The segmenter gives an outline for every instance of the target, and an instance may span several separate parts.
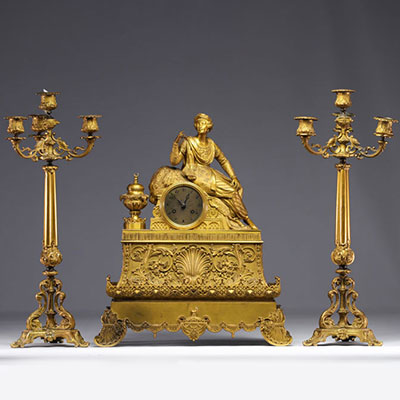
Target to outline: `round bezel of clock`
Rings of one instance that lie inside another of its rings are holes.
[[[207,196],[203,190],[196,185],[188,182],[189,183],[181,183],[173,185],[166,189],[162,195],[160,201],[160,207],[161,213],[166,222],[172,227],[176,229],[183,229],[185,230],[192,229],[200,225],[205,219],[208,205]]]

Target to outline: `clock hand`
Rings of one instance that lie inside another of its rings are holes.
[[[190,195],[190,194],[189,192],[186,196],[185,200],[184,200],[183,204],[186,208],[186,203]]]
[[[171,193],[171,194],[175,199],[176,200],[178,201],[182,208],[183,207],[184,209],[185,205],[185,204],[174,195],[176,194]]]
[[[180,201],[182,200],[177,199],[180,204],[182,209],[184,209],[186,206],[185,202]]]

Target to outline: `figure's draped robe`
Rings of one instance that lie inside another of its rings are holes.
[[[208,194],[219,198],[229,207],[238,218],[245,219],[248,215],[247,210],[242,200],[242,189],[238,190],[232,185],[231,179],[220,172],[210,167],[210,165],[215,158],[218,161],[223,169],[233,178],[234,173],[227,159],[221,150],[212,139],[207,138],[207,144],[203,145],[194,137],[186,137],[179,147],[180,156],[183,156],[183,166],[182,171],[186,178],[198,185]]]

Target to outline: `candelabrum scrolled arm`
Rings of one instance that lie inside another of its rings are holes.
[[[38,161],[39,159],[38,154],[37,156],[37,151],[28,147],[20,147],[20,142],[27,139],[24,137],[11,137],[7,138],[11,143],[13,148],[17,154],[21,157],[25,159],[32,159],[32,161]]]
[[[341,113],[335,114],[336,118],[335,121],[336,125],[334,131],[337,133],[331,137],[325,145],[315,144],[310,144],[310,138],[316,135],[313,126],[313,122],[317,119],[313,117],[297,117],[294,119],[299,120],[299,126],[297,130],[297,134],[300,138],[304,147],[312,154],[316,155],[320,155],[325,158],[335,157],[341,159],[351,158],[354,157],[358,159],[367,158],[372,158],[376,157],[383,152],[387,144],[387,139],[393,137],[392,125],[398,121],[388,117],[373,117],[378,121],[378,125],[374,134],[379,138],[378,142],[378,146],[370,146],[362,147],[357,138],[352,135],[352,130],[351,122],[353,122],[352,115],[348,114]]]
[[[325,158],[329,158],[329,154],[327,153],[328,149],[327,146],[323,146],[319,144],[311,144],[309,143],[310,137],[308,136],[301,136],[301,140],[303,145],[307,151],[314,155],[320,155]]]
[[[80,137],[87,142],[86,147],[82,146],[77,146],[71,149],[67,143],[60,138],[55,136],[53,128],[60,123],[48,113],[39,115],[33,114],[29,116],[32,118],[32,130],[37,133],[32,136],[36,142],[33,148],[20,146],[21,141],[27,138],[17,136],[24,132],[23,121],[28,118],[21,116],[13,116],[5,117],[9,122],[7,132],[13,136],[7,138],[11,143],[13,148],[19,156],[26,159],[30,159],[35,162],[39,160],[45,161],[51,163],[56,160],[64,159],[68,161],[74,158],[82,158],[89,154],[93,148],[96,140],[101,137],[93,135],[99,130],[97,119],[102,115],[83,115],[79,117],[83,119],[81,131],[87,133],[87,136]],[[41,108],[47,106],[46,110],[50,112],[56,106],[55,99],[56,92],[40,92],[46,103],[44,106],[41,102]]]
[[[387,144],[387,139],[393,137],[393,124],[398,122],[398,120],[388,117],[374,117],[374,119],[378,121],[376,130],[373,134],[379,138],[378,143],[378,147],[373,146],[369,146],[359,149],[359,159],[364,157],[369,158],[373,158],[378,156],[384,151]]]
[[[86,140],[87,144],[86,148],[81,146],[77,146],[72,149],[73,150],[68,150],[66,156],[65,154],[65,159],[68,161],[72,159],[73,158],[82,158],[89,154],[93,148],[96,140],[100,138],[100,136],[82,136],[81,139]]]
[[[63,159],[69,161],[75,158],[81,158],[90,153],[94,146],[95,141],[100,137],[91,135],[82,137],[87,143],[87,147],[77,146],[71,149],[66,142],[60,138],[56,138],[53,131],[48,131],[44,133],[32,135],[36,142],[35,148],[25,147],[20,148],[20,142],[26,138],[16,136],[7,138],[11,143],[13,148],[19,156],[25,159],[30,159],[35,162],[39,160],[50,162]]]
[[[293,118],[299,121],[299,125],[297,131],[297,136],[299,136],[301,140],[303,145],[307,151],[314,155],[320,155],[325,158],[329,158],[328,149],[329,151],[328,144],[324,146],[318,144],[312,144],[309,142],[311,137],[316,135],[314,128],[313,123],[319,119],[314,117],[304,116],[300,116]]]
[[[360,147],[357,152],[356,156],[358,159],[367,158],[372,158],[376,157],[382,153],[385,149],[388,142],[384,140],[386,139],[382,137],[382,139],[378,141],[378,147],[372,146]]]

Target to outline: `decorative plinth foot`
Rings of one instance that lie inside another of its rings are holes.
[[[285,318],[283,311],[279,308],[278,308],[266,318],[261,321],[260,328],[261,333],[264,338],[269,344],[277,346],[285,346],[290,344],[293,340],[290,334],[284,326]]]
[[[303,346],[315,346],[319,343],[324,342],[330,336],[337,341],[347,342],[351,342],[358,338],[361,342],[366,343],[371,346],[381,346],[382,342],[377,340],[372,330],[368,328],[368,320],[365,314],[355,306],[355,302],[358,297],[358,293],[354,290],[355,284],[354,280],[348,276],[352,270],[345,268],[340,268],[336,270],[338,276],[333,279],[331,284],[332,288],[328,293],[331,304],[329,308],[322,313],[319,322],[319,328],[315,329],[311,338],[303,342]],[[337,311],[339,318],[338,323],[335,323],[332,316]],[[349,313],[353,315],[353,322],[349,323],[348,316]]]
[[[31,343],[37,338],[41,338],[46,343],[61,343],[65,340],[76,347],[88,347],[89,343],[84,340],[79,331],[75,329],[75,321],[72,315],[62,306],[66,296],[62,289],[62,283],[59,279],[55,278],[57,271],[50,267],[42,273],[47,277],[39,283],[39,292],[35,295],[39,306],[28,318],[26,322],[26,328],[22,333],[19,339],[10,345],[13,348],[19,348]],[[46,316],[46,322],[43,326],[39,319],[44,313]],[[62,318],[59,324],[56,321],[56,315]]]
[[[103,347],[109,347],[117,345],[125,337],[127,329],[125,321],[119,320],[116,314],[113,313],[108,306],[101,317],[102,327],[100,332],[94,339],[95,345]]]
[[[109,347],[117,345],[125,337],[128,327],[137,332],[148,330],[152,332],[155,338],[160,331],[178,332],[180,329],[191,341],[196,341],[207,331],[216,333],[222,330],[230,332],[233,338],[238,330],[252,331],[259,327],[265,341],[272,345],[279,346],[290,345],[292,338],[284,326],[285,318],[283,312],[274,301],[243,302],[227,301],[196,301],[192,302],[184,301],[136,301],[123,301],[113,302],[104,312],[101,319],[103,325],[101,331],[94,339],[96,346]]]

